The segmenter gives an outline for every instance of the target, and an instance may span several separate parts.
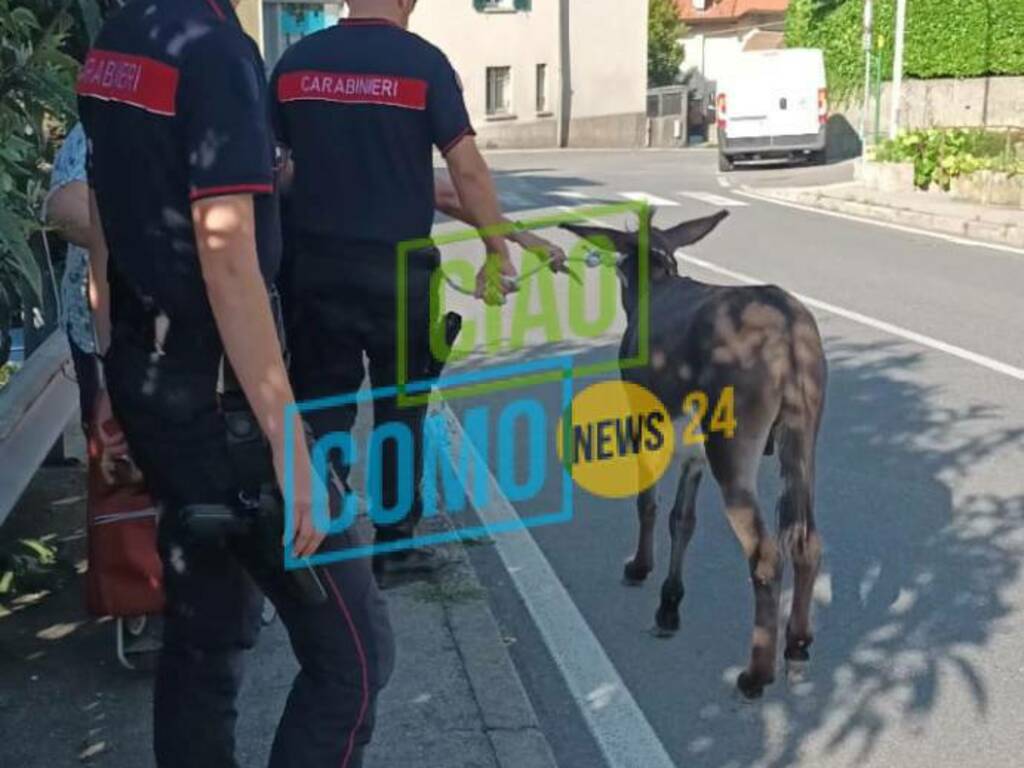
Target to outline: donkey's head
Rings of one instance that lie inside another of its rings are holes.
[[[674,254],[678,249],[699,241],[707,235],[729,214],[724,210],[704,218],[684,222],[664,230],[654,227],[653,220],[656,210],[652,207],[646,207],[642,215],[640,231],[624,231],[608,228],[578,224],[562,224],[561,227],[588,241],[598,249],[618,254],[617,270],[623,283],[623,299],[627,312],[631,310],[638,287],[639,266],[643,233],[647,233],[646,242],[648,254],[648,280],[653,283],[678,275],[678,266]]]

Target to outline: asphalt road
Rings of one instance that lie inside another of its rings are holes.
[[[641,590],[620,586],[621,566],[636,538],[633,503],[600,499],[576,489],[573,521],[471,548],[519,669],[561,765],[571,768],[648,768],[647,754],[667,754],[667,764],[721,768],[801,766],[1018,766],[1022,747],[1020,701],[1024,686],[1024,350],[1024,255],[799,210],[748,197],[744,188],[823,183],[848,179],[849,167],[749,169],[720,178],[712,151],[497,153],[490,156],[506,207],[520,217],[643,196],[659,204],[657,225],[666,226],[728,206],[732,215],[710,237],[680,254],[682,271],[706,282],[735,283],[738,275],[776,283],[813,300],[832,370],[826,415],[819,446],[817,515],[828,547],[816,594],[816,640],[807,681],[789,686],[782,675],[757,704],[739,702],[731,686],[747,657],[753,607],[745,563],[725,521],[716,486],[706,479],[699,496],[697,533],[687,555],[681,633],[668,641],[649,635],[667,557],[667,521],[659,517],[656,572]],[[622,313],[602,338],[550,340],[533,331],[527,348],[487,359],[486,364],[572,353],[580,362],[612,358]],[[762,506],[771,518],[777,484],[774,460],[765,460],[761,480]],[[523,516],[557,503],[558,489],[548,483],[537,500],[513,506]],[[446,258],[480,250],[468,245],[445,248]],[[552,418],[560,407],[555,391],[543,395]],[[566,280],[555,283],[560,310],[567,301]],[[662,485],[663,506],[675,491],[671,474]],[[568,247],[573,239],[552,230],[549,235]],[[496,407],[517,395],[489,395]]]

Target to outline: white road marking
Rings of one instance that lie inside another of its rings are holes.
[[[680,203],[645,192],[623,192],[619,195],[628,200],[639,202],[644,202],[649,205],[661,207],[676,207]]]
[[[524,529],[494,536],[495,548],[539,631],[610,768],[675,768],[674,763],[588,624],[529,531]],[[446,403],[440,406],[452,438],[450,464],[467,488],[474,487],[474,478],[462,476],[461,467],[486,467],[486,462],[477,456],[475,447],[465,434],[456,416]],[[499,487],[495,478],[485,469],[491,503],[476,511],[485,525],[515,519],[517,512]],[[458,460],[463,442],[470,453],[466,463]]]
[[[794,293],[796,297],[807,305],[881,331],[950,355],[1018,380],[1024,381],[1024,369],[1020,368],[890,323],[810,297]],[[680,252],[676,258],[743,283],[753,285],[764,284],[766,281],[721,267],[709,262]]]
[[[733,190],[735,194],[752,199],[808,212],[876,226],[912,234],[920,235],[961,245],[995,250],[1010,253],[1015,255],[1024,256],[1024,249],[1000,244],[980,241],[949,234],[856,216],[836,211],[826,210],[794,202],[781,200],[754,192],[751,188],[746,187],[742,190]]]
[[[585,200],[590,199],[589,196],[581,192],[570,190],[560,190],[549,193],[553,196],[574,200]]]
[[[724,176],[718,175],[720,176],[716,176],[716,180],[721,187],[726,188],[731,188],[731,182]]]
[[[748,207],[749,203],[737,200],[727,197],[711,193],[695,191],[684,191],[679,193],[680,195],[706,203],[713,206],[722,207]]]

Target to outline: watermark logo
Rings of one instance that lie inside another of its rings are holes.
[[[575,396],[570,415],[559,420],[556,443],[560,459],[571,468],[572,480],[596,496],[618,498],[632,496],[654,485],[662,476],[668,467],[675,449],[675,439],[672,422],[662,402],[646,388],[631,382],[607,381],[592,385]]]
[[[728,440],[734,436],[736,428],[734,387],[724,387],[714,400],[701,390],[690,391],[683,400],[678,414],[672,414],[658,397],[644,386],[629,381],[604,381],[589,386],[573,398],[571,411],[560,419],[557,428],[556,445],[559,457],[569,470],[574,482],[595,496],[621,498],[634,496],[656,484],[668,469],[675,455],[701,455],[711,433],[720,433]]]
[[[420,452],[411,425],[401,421],[379,422],[363,435],[351,430],[319,435],[310,449],[315,472],[326,478],[332,458],[337,458],[363,477],[363,494],[343,493],[337,509],[329,509],[328,492],[321,486],[313,500],[314,524],[327,535],[343,533],[355,525],[362,507],[376,525],[393,525],[406,519],[421,500],[424,520],[436,516],[443,510],[456,528],[396,541],[322,552],[306,560],[296,559],[286,547],[285,566],[290,569],[366,557],[374,554],[488,536],[512,530],[567,522],[573,518],[572,478],[559,461],[551,436],[556,431],[552,414],[571,413],[573,388],[572,358],[560,357],[446,376],[431,384],[442,394],[455,389],[465,392],[513,377],[527,382],[511,396],[500,398],[464,398],[456,427],[454,414],[446,407],[430,411],[423,420]],[[300,416],[398,396],[394,386],[292,405],[287,425]],[[517,506],[509,517],[478,525],[470,509],[492,505],[499,495]],[[289,428],[285,486],[292,488],[292,441],[303,438]],[[285,524],[288,531],[294,524],[294,499],[285,493]],[[385,474],[397,479],[391,501],[384,503]],[[409,385],[411,395],[428,384]],[[422,467],[422,484],[417,488],[418,467]],[[395,467],[385,467],[387,454]]]

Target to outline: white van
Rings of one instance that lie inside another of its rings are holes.
[[[729,73],[719,81],[716,105],[720,170],[729,171],[737,160],[807,156],[813,162],[824,162],[828,113],[826,79],[823,52],[818,49],[782,49],[739,53]]]

